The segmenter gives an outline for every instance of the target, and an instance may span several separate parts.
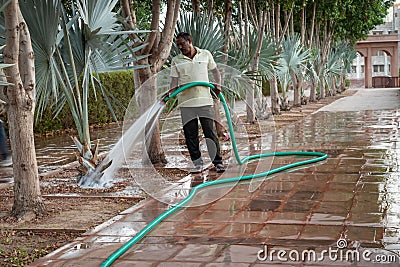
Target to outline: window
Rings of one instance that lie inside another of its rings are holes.
[[[364,65],[361,65],[361,73],[364,73],[365,72],[364,68],[365,69]]]
[[[384,72],[385,66],[383,65],[374,65],[373,68],[373,72]]]

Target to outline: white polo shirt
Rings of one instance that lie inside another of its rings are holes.
[[[172,59],[170,76],[178,78],[178,85],[180,86],[192,82],[202,81],[203,82],[209,82],[208,71],[216,68],[217,66],[211,53],[207,50],[195,47],[197,52],[193,59],[191,59],[181,53]],[[194,86],[178,94],[178,105],[181,107],[195,107],[213,105],[213,101],[209,87],[201,86]]]

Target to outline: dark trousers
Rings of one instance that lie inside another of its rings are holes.
[[[0,122],[0,154],[1,158],[0,160],[5,160],[9,156],[9,152],[7,142],[7,137],[5,131],[4,126],[2,122]]]
[[[201,107],[182,107],[180,108],[183,127],[186,143],[191,159],[195,165],[199,165],[203,163],[201,158],[201,154],[199,144],[199,136],[198,119],[200,121],[202,128],[206,141],[208,153],[214,165],[222,163],[222,156],[221,156],[219,140],[216,133],[214,119],[214,112],[212,106],[203,106]]]

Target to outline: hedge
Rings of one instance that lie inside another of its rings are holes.
[[[125,114],[125,109],[128,105],[135,92],[134,85],[134,78],[133,71],[121,71],[117,72],[100,74],[100,79],[103,85],[123,106],[115,104],[113,106],[114,111],[118,120],[121,121]],[[45,134],[51,132],[63,131],[76,128],[73,121],[68,105],[65,105],[62,111],[54,118],[54,109],[48,107],[40,119],[35,123],[34,132],[37,134]],[[95,125],[113,122],[114,120],[105,100],[101,94],[100,90],[96,90],[97,100],[94,96],[93,90],[91,88],[88,101],[89,115],[89,125]]]

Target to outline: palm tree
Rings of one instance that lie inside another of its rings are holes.
[[[309,101],[314,103],[317,99],[317,87],[319,83],[319,77],[316,71],[317,69],[316,65],[320,62],[319,58],[320,54],[319,49],[315,48],[311,50],[311,54],[307,63],[306,74],[306,80],[310,85],[310,92]]]
[[[129,40],[127,34],[132,32],[123,31],[118,19],[117,14],[113,11],[118,0],[85,0],[73,1],[71,8],[72,14],[67,14],[60,0],[46,0],[42,1],[21,1],[21,9],[32,32],[32,41],[35,54],[35,66],[37,74],[37,96],[39,116],[48,105],[56,106],[56,114],[67,104],[70,110],[79,136],[73,138],[79,152],[77,156],[80,163],[85,166],[87,170],[94,170],[97,164],[97,157],[98,149],[97,144],[93,146],[90,138],[87,103],[89,91],[93,90],[95,96],[100,95],[104,98],[116,120],[112,107],[115,103],[108,89],[101,84],[98,73],[117,71],[123,69],[133,69],[142,67],[132,63],[147,56],[135,57],[131,55],[144,46],[133,47],[133,42]]]
[[[282,43],[282,50],[280,54],[280,58],[278,62],[278,76],[280,81],[283,86],[283,90],[287,90],[290,84],[293,85],[294,93],[294,105],[296,106],[300,105],[300,92],[302,84],[299,83],[299,78],[303,76],[306,68],[307,68],[307,63],[310,56],[310,50],[305,47],[300,43],[300,35],[296,34],[287,37]]]
[[[353,61],[357,54],[351,46],[346,42],[338,42],[333,45],[330,51],[329,56],[325,65],[323,74],[324,80],[327,85],[328,91],[331,95],[335,95],[338,90],[338,86],[340,91],[345,87],[345,78],[347,73],[350,72],[351,65]]]

